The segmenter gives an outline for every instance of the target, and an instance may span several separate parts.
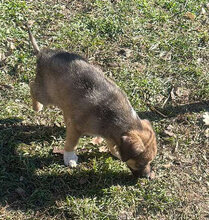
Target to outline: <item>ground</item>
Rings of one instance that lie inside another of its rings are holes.
[[[209,3],[205,0],[103,0],[78,0],[66,1],[62,0],[40,1],[5,0],[0,2],[0,113],[0,219],[193,219],[209,219],[209,175],[209,138],[208,129],[203,120],[203,114],[209,111]],[[152,122],[158,141],[158,154],[152,165],[155,175],[152,180],[142,179],[134,180],[125,164],[114,158],[107,152],[101,152],[105,143],[99,144],[92,143],[90,137],[84,137],[80,140],[78,149],[79,165],[75,170],[64,166],[62,156],[53,152],[53,148],[62,148],[65,140],[65,128],[61,111],[54,107],[37,113],[32,110],[28,84],[35,74],[35,58],[24,25],[26,19],[32,24],[32,31],[41,47],[60,48],[78,53],[100,68],[126,92],[132,105],[140,117],[148,119]]]

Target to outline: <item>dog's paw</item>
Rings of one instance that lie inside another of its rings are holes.
[[[77,166],[78,157],[75,153],[74,151],[70,152],[64,151],[64,163],[65,165],[70,167],[73,168]]]

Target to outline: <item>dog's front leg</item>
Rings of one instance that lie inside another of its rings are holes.
[[[67,128],[66,141],[64,149],[64,164],[67,166],[72,167],[76,167],[77,165],[78,158],[75,152],[76,146],[78,142],[80,135],[78,131],[76,130],[72,124],[68,124],[68,123],[66,124]]]
[[[106,139],[107,145],[107,146],[109,149],[112,155],[118,158],[119,159],[121,159],[119,152],[117,148],[117,147],[113,141],[107,140]]]

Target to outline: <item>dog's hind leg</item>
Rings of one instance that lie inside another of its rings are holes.
[[[42,110],[43,106],[42,104],[32,97],[32,102],[33,110],[38,112]]]
[[[75,152],[76,146],[78,142],[80,135],[80,134],[75,128],[72,123],[68,123],[66,124],[67,128],[66,141],[64,149],[64,164],[67,166],[71,167],[75,167],[77,166],[77,162],[78,158]]]
[[[43,107],[43,105],[39,102],[37,101],[36,94],[37,93],[36,90],[35,83],[33,82],[31,82],[29,86],[30,86],[30,91],[32,99],[32,106],[34,111],[41,111]]]

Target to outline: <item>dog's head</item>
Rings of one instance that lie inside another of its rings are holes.
[[[151,161],[155,158],[157,151],[157,146],[155,134],[149,121],[147,120],[142,120],[141,123],[142,127],[141,128],[136,130],[132,130],[125,134],[121,137],[121,143],[119,147],[120,154],[122,161],[126,162],[126,163],[132,172],[135,177],[149,177],[150,175],[151,170],[150,165]]]

